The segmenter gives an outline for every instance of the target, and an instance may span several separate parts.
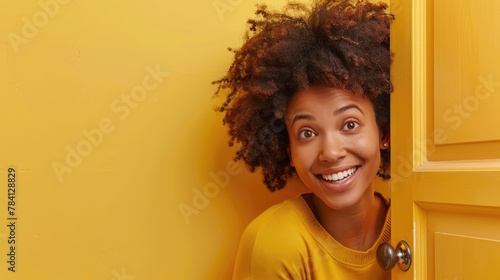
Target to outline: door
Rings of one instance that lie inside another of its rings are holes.
[[[392,95],[392,151],[392,245],[401,240],[406,240],[412,249],[413,263],[407,273],[395,267],[392,273],[393,279],[500,279],[500,154],[500,19],[500,2],[495,0],[424,0],[420,1],[392,0],[391,7],[396,18],[392,26],[391,44],[395,55],[391,74],[395,89]]]

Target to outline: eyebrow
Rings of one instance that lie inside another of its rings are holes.
[[[295,115],[292,121],[292,127],[294,123],[299,120],[307,120],[311,121],[315,120],[315,117],[311,115],[307,114],[297,114],[299,115]]]
[[[334,115],[338,115],[342,113],[351,109],[356,109],[362,113],[364,116],[364,112],[363,112],[360,107],[355,104],[351,104],[344,106],[334,111]]]
[[[362,113],[364,116],[364,112],[363,112],[360,107],[355,104],[350,104],[339,108],[333,112],[333,115],[338,115],[351,109],[356,109]],[[295,115],[292,121],[292,126],[296,121],[301,120],[306,120],[311,121],[315,120],[315,117],[313,115],[307,114],[297,114],[299,115]]]

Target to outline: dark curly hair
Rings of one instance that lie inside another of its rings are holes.
[[[342,89],[359,96],[364,96],[373,102],[377,123],[383,135],[389,135],[389,98],[392,87],[390,76],[391,53],[389,44],[390,26],[393,16],[385,12],[387,6],[384,2],[377,4],[360,0],[319,0],[314,2],[311,9],[301,3],[288,3],[282,12],[270,11],[266,5],[257,5],[256,18],[248,21],[249,26],[243,46],[239,50],[228,49],[236,55],[226,75],[222,79],[212,82],[218,86],[215,97],[220,97],[224,91],[223,103],[215,109],[224,113],[223,124],[227,126],[230,138],[229,145],[240,144],[234,160],[243,160],[252,171],[261,166],[265,185],[272,191],[283,188],[289,178],[295,174],[295,169],[291,166],[288,152],[289,140],[285,125],[285,116],[287,104],[294,94],[311,86],[325,86]],[[379,176],[385,179],[389,179],[390,150],[381,150],[381,165]]]

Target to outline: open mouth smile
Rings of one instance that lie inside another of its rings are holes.
[[[320,176],[325,180],[331,182],[339,182],[352,176],[358,169],[357,165],[356,167],[351,168],[334,174],[322,174],[318,176]]]

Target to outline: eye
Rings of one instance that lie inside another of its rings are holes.
[[[342,130],[353,130],[359,126],[359,123],[353,120],[350,120],[346,122],[342,128]]]
[[[305,130],[300,131],[298,135],[299,138],[304,139],[310,138],[316,135],[315,134],[312,130],[307,129],[303,129]]]

